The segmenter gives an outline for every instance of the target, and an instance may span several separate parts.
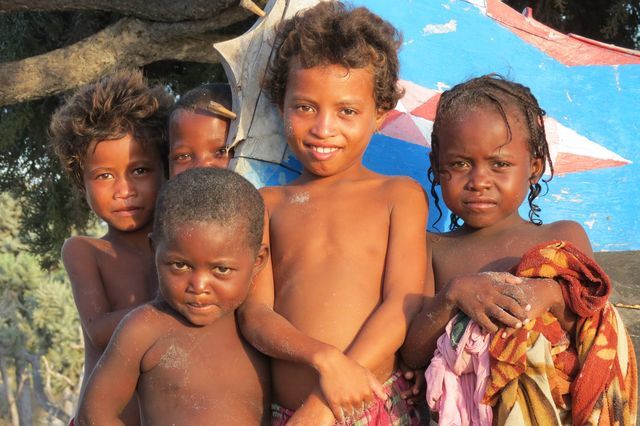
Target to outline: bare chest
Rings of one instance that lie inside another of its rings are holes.
[[[334,196],[330,194],[318,195],[304,191],[290,196],[273,211],[270,218],[270,229],[272,256],[281,261],[285,261],[292,255],[319,253],[328,258],[357,253],[361,253],[371,256],[379,256],[386,251],[389,229],[390,212],[388,206],[374,197],[369,198],[348,193]]]
[[[142,399],[151,405],[161,400],[164,406],[172,406],[177,409],[202,410],[212,410],[211,404],[216,401],[221,402],[245,397],[247,401],[262,397],[261,381],[267,370],[266,362],[248,345],[242,341],[235,328],[224,327],[209,333],[187,332],[180,328],[159,339],[144,357],[142,364],[142,373],[138,387]]]
[[[467,238],[467,237],[444,239],[433,245],[433,266],[437,289],[447,284],[451,279],[461,276],[484,272],[508,272],[513,270],[519,262],[522,256],[535,243],[528,238],[515,234],[510,236],[508,235],[497,238]]]
[[[157,290],[157,281],[154,264],[151,255],[120,255],[103,251],[98,258],[98,268],[107,298],[113,310],[139,305],[154,298]]]

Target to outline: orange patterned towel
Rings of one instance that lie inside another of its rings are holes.
[[[496,406],[494,420],[499,424],[520,424],[635,425],[637,404],[637,374],[634,351],[629,337],[616,310],[607,300],[612,286],[607,276],[595,262],[568,242],[555,241],[537,246],[524,255],[516,270],[516,275],[531,278],[552,278],[561,284],[565,302],[578,316],[575,334],[571,342],[553,315],[547,313],[526,325],[507,338],[501,338],[502,330],[495,334],[490,346],[492,364],[491,380],[486,392],[484,401]]]

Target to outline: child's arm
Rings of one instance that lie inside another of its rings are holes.
[[[62,259],[71,283],[75,302],[83,328],[94,346],[100,350],[104,350],[119,322],[132,308],[128,308],[112,311],[104,289],[102,281],[95,257],[95,248],[83,237],[72,237],[65,242],[62,249]]]
[[[303,404],[287,422],[287,426],[332,426],[337,422],[332,412],[327,408],[328,404],[322,395],[322,391],[317,387],[307,398]]]
[[[525,293],[528,300],[531,300],[532,309],[529,313],[528,317],[532,319],[540,316],[546,311],[548,311],[557,318],[562,328],[571,334],[574,330],[576,320],[576,316],[566,304],[564,298],[561,288],[561,284],[551,279],[526,279],[521,286]],[[550,234],[554,235],[554,239],[564,240],[570,242],[583,253],[592,258],[594,257],[590,241],[583,227],[575,221],[559,221],[549,225],[551,229]]]
[[[480,325],[486,329],[490,327],[498,328],[490,318],[500,316],[505,322],[514,326],[526,319],[526,297],[513,286],[521,280],[508,273],[500,274],[481,274],[458,278],[444,285],[435,282],[433,275],[431,243],[427,246],[428,260],[428,274],[429,278],[425,287],[423,304],[422,308],[412,321],[404,344],[401,351],[402,358],[407,365],[414,368],[424,368],[429,362],[436,347],[437,340],[444,331],[446,324],[455,314],[459,308],[468,315],[478,321]],[[503,310],[500,306],[517,313],[518,316],[514,316]],[[437,291],[434,296],[434,287]]]
[[[385,360],[397,352],[405,339],[408,327],[413,317],[420,308],[424,288],[433,284],[428,283],[426,245],[426,223],[428,211],[426,197],[422,188],[417,182],[397,179],[388,182],[391,186],[388,190],[392,200],[390,216],[390,225],[382,293],[382,302],[365,323],[350,348],[346,352],[348,356],[373,372]]]
[[[362,402],[371,400],[372,391],[383,399],[385,394],[381,386],[368,370],[347,357],[337,348],[306,335],[293,326],[288,320],[274,311],[274,285],[271,258],[254,279],[254,287],[247,299],[238,310],[238,318],[241,330],[245,338],[256,348],[270,357],[308,365],[317,371],[329,402],[329,406],[337,420],[342,420],[342,411],[349,412],[360,406]],[[265,225],[263,243],[269,246],[269,220],[268,211],[265,211]],[[265,199],[265,205],[268,209],[269,191],[261,191]]]
[[[123,321],[116,330],[107,348],[94,369],[90,377],[79,405],[77,420],[77,425],[120,425],[124,423],[118,418],[135,393],[141,369],[141,360],[151,345],[153,333],[149,332],[149,306],[143,306],[134,312]]]

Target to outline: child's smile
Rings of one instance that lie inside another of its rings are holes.
[[[298,159],[303,163],[305,170],[316,176],[331,176],[361,166],[361,158],[373,134],[385,115],[377,110],[373,94],[373,74],[368,68],[356,69],[347,69],[338,65],[319,66],[305,69],[295,60],[290,67],[287,89],[282,109],[288,142]]]
[[[536,180],[540,169],[541,160],[531,158],[527,142],[528,134],[522,122],[511,114],[510,118],[511,138],[509,142],[507,129],[501,115],[490,107],[479,106],[465,113],[458,119],[452,119],[443,125],[439,137],[441,144],[439,155],[440,172],[439,176],[444,200],[453,213],[462,218],[467,226],[478,228],[490,226],[509,218],[519,219],[518,208],[525,198],[530,185]]]

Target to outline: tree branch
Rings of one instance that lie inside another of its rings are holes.
[[[212,18],[234,5],[238,5],[239,0],[154,0],[151,5],[148,0],[0,0],[0,12],[39,11],[49,12],[54,11],[89,11],[87,10],[113,12],[125,15],[154,21],[175,22],[190,20],[203,20]]]
[[[232,8],[209,20],[174,23],[163,23],[146,21],[132,18],[124,18],[92,36],[73,45],[36,56],[17,61],[0,64],[0,106],[7,105],[52,95],[81,86],[97,79],[118,69],[143,66],[152,62],[163,60],[174,60],[213,63],[218,62],[218,58],[212,46],[214,42],[222,41],[233,37],[238,34],[223,34],[224,29],[249,17],[249,13],[239,8]]]
[[[50,401],[44,389],[41,373],[41,369],[39,356],[27,353],[24,353],[31,365],[33,384],[33,391],[39,403],[46,412],[63,422],[64,424],[68,424],[71,416]]]

